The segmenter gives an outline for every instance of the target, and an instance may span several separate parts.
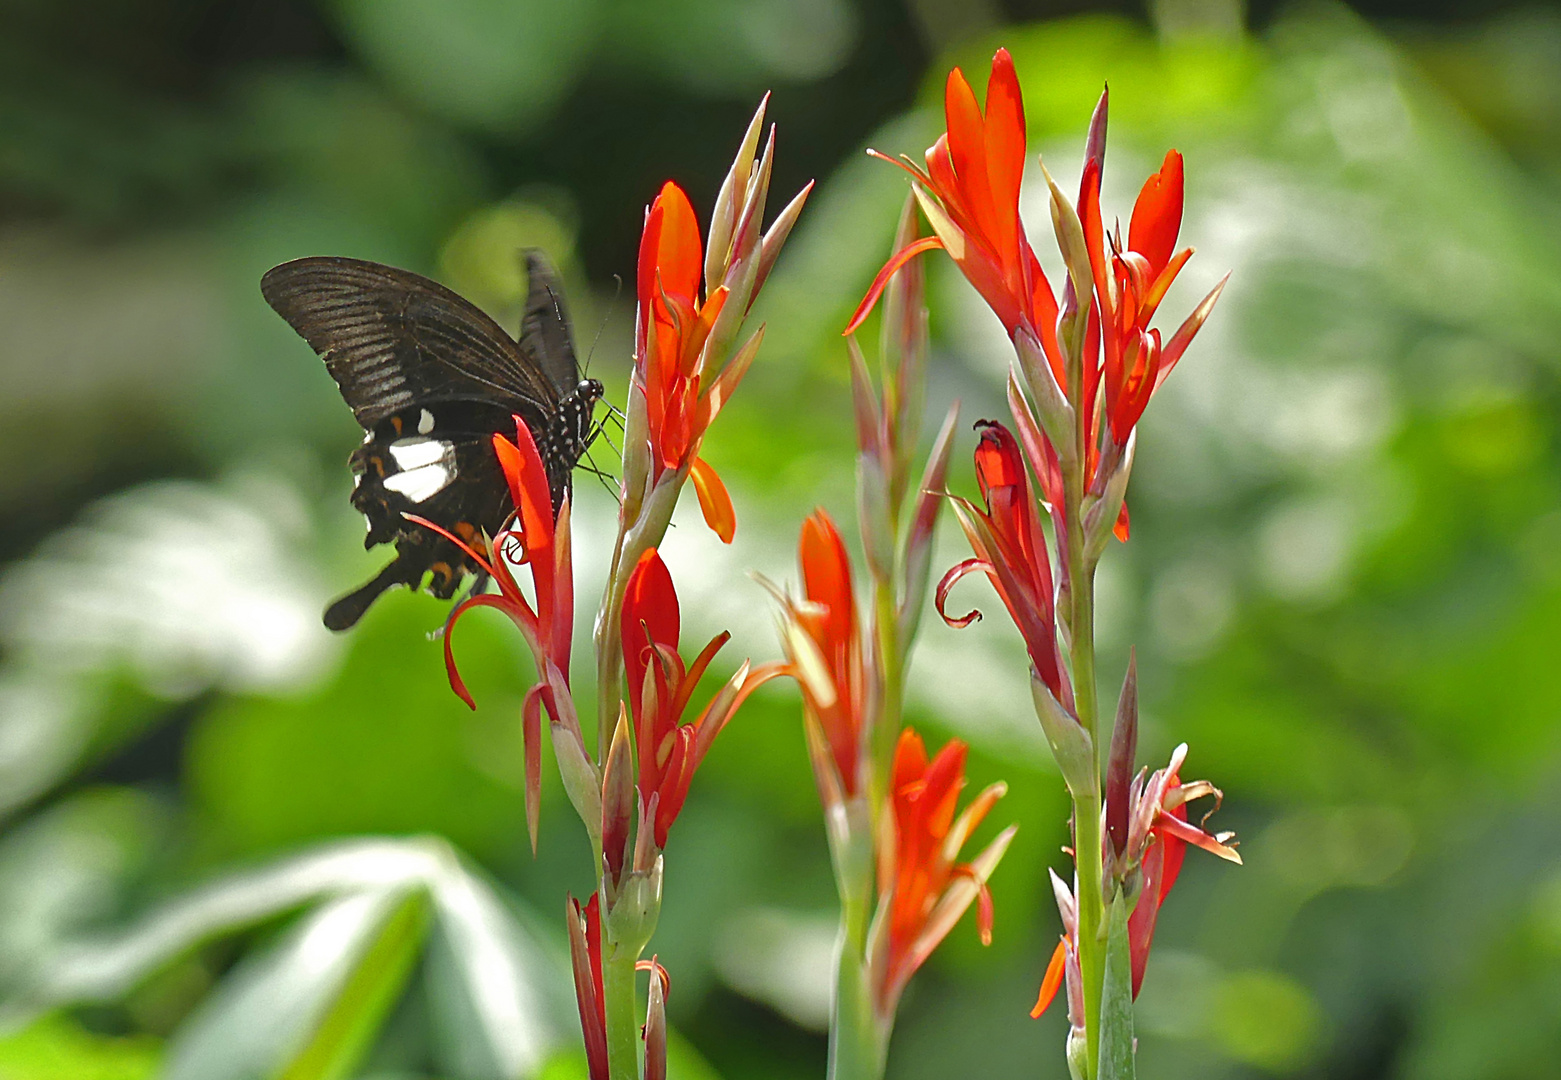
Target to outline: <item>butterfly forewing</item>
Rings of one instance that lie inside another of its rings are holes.
[[[383,590],[401,583],[417,589],[427,575],[429,592],[450,598],[463,577],[481,570],[458,545],[405,517],[410,513],[434,523],[474,548],[503,528],[513,508],[491,444],[495,432],[514,437],[514,416],[519,416],[533,435],[548,473],[555,513],[570,485],[570,474],[580,455],[600,384],[580,382],[561,294],[555,275],[537,252],[527,252],[530,287],[520,340],[511,339],[498,324],[457,294],[419,275],[379,264],[344,258],[306,258],[275,267],[261,279],[264,298],[323,358],[342,395],[368,435],[349,460],[356,477],[351,503],[368,519],[365,546],[394,542],[397,556],[375,579],[332,604],[324,619],[333,630],[351,627]]]
[[[546,375],[561,398],[575,390],[580,377],[562,294],[556,276],[540,253],[533,250],[525,252],[528,274],[528,297],[522,320],[519,345],[524,356]]]
[[[420,275],[370,262],[334,257],[299,259],[273,268],[262,279],[262,293],[273,308],[319,353],[362,427],[370,429],[395,412],[410,405],[466,398],[514,406],[525,404],[550,413],[561,396],[558,387],[493,320],[456,293]]]

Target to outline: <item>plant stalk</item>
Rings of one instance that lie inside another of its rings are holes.
[[[1098,1077],[1101,1012],[1105,967],[1105,911],[1102,897],[1101,862],[1103,820],[1099,752],[1102,741],[1095,666],[1093,568],[1087,557],[1083,506],[1093,425],[1083,406],[1083,318],[1076,318],[1065,340],[1067,395],[1075,417],[1073,446],[1062,462],[1066,528],[1057,541],[1067,574],[1069,604],[1059,614],[1068,622],[1075,714],[1097,751],[1090,758],[1090,777],[1084,792],[1073,792],[1074,857],[1077,877],[1078,949],[1084,1001],[1085,1038],[1087,1049],[1087,1080]]]
[[[1086,790],[1073,797],[1075,860],[1078,883],[1079,958],[1084,994],[1086,1036],[1089,1053],[1089,1077],[1097,1075],[1100,1007],[1104,976],[1104,913],[1101,883],[1102,810],[1098,755],[1091,760],[1093,774]],[[1070,652],[1076,715],[1097,748],[1101,738],[1095,670],[1093,615],[1093,575],[1085,560],[1083,523],[1080,508],[1083,487],[1081,466],[1065,475],[1067,526],[1063,543],[1071,597],[1071,611],[1066,612],[1070,628]]]
[[[604,942],[603,973],[603,988],[605,1003],[610,1080],[639,1080],[639,1029],[642,1021],[636,998],[636,963],[639,957],[623,943]]]
[[[899,611],[893,581],[879,579],[874,582],[874,643],[879,680],[877,688],[878,700],[873,708],[870,750],[872,757],[869,791],[874,820],[887,797],[895,745],[902,725],[904,671],[903,666],[903,644],[899,639]]]
[[[886,1022],[879,1018],[875,1007],[868,948],[868,935],[871,900],[871,887],[857,887],[849,897],[842,882],[842,904],[828,1053],[828,1080],[880,1080],[885,1067],[889,1032],[893,1020],[892,1013]],[[856,886],[870,886],[870,872],[866,882],[856,882]]]

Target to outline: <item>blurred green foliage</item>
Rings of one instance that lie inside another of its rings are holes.
[[[1183,310],[1228,268],[1235,272],[1218,312],[1145,418],[1131,498],[1135,536],[1102,565],[1101,632],[1107,686],[1138,646],[1148,764],[1190,741],[1190,771],[1226,789],[1218,824],[1242,835],[1243,870],[1193,858],[1165,911],[1139,1009],[1145,1077],[1541,1078],[1561,1053],[1561,455],[1561,18],[1541,7],[1376,22],[1329,3],[1262,8],[1250,22],[1220,1],[1158,0],[1139,14],[1059,17],[1046,4],[759,0],[164,3],[6,4],[0,54],[0,744],[0,1078],[281,1077],[391,1079],[583,1076],[558,911],[593,880],[581,834],[548,770],[538,857],[524,841],[518,705],[529,678],[520,644],[499,620],[464,623],[456,650],[480,708],[469,713],[445,687],[433,600],[398,592],[341,640],[318,627],[322,602],[369,572],[341,463],[358,435],[321,365],[259,299],[259,273],[290,256],[349,253],[436,274],[512,325],[522,292],[515,250],[538,244],[564,269],[581,352],[621,401],[633,308],[613,279],[631,277],[643,204],[672,176],[707,209],[754,99],[772,87],[780,191],[821,182],[755,314],[769,325],[761,358],[707,446],[736,498],[741,528],[729,550],[689,518],[666,544],[692,638],[733,629],[727,662],[778,653],[754,570],[787,579],[798,522],[817,503],[851,520],[853,449],[840,327],[886,253],[904,182],[861,148],[918,154],[937,132],[941,78],[957,62],[980,84],[997,43],[1014,51],[1035,149],[1066,187],[1077,175],[1084,125],[1103,80],[1112,88],[1106,212],[1122,212],[1171,144],[1188,159],[1187,239],[1200,249],[1168,305]],[[833,889],[792,690],[772,685],[721,736],[671,837],[664,912],[653,947],[672,973],[675,1076],[817,1076],[833,928]],[[996,881],[997,938],[986,951],[960,926],[910,989],[890,1057],[893,1077],[1063,1075],[1061,1018],[1025,1016],[1057,929],[1044,867],[1061,864],[1066,802],[1029,711],[1017,635],[996,615],[961,633],[926,619],[911,690],[918,726],[971,742],[970,782],[1010,781],[990,828],[1023,824]],[[999,412],[1006,349],[995,321],[945,263],[933,260],[932,414],[961,397],[967,420]],[[610,495],[579,474],[577,659],[584,654],[613,511]],[[1024,197],[1035,246],[1050,246],[1040,189]]]

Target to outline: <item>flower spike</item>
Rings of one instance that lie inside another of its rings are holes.
[[[723,633],[713,638],[687,667],[679,654],[680,609],[669,571],[654,547],[641,556],[630,577],[623,605],[621,635],[638,760],[637,783],[642,810],[656,806],[649,818],[656,850],[665,849],[668,832],[684,804],[694,773],[716,737],[752,690],[785,672],[783,665],[770,664],[752,668],[745,662],[691,723],[681,722],[693,692],[711,661],[731,635]]]

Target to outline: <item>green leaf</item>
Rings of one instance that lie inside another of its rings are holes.
[[[68,1017],[55,1015],[42,1018],[23,1029],[0,1038],[0,1075],[7,1080],[148,1080],[156,1071],[159,1055],[158,1041],[147,1036],[119,1037],[90,1034]]]
[[[296,921],[271,945],[247,955],[179,1027],[168,1045],[164,1073],[168,1080],[248,1080],[283,1076],[291,1063],[314,1042],[343,995],[354,984],[357,967],[372,955],[387,926],[409,897],[425,892],[415,888],[360,891],[328,900]]]
[[[371,1044],[390,1008],[400,995],[420,950],[429,925],[429,904],[426,894],[420,891],[406,896],[386,917],[376,936],[371,940],[309,1040],[280,1075],[283,1080],[335,1080],[348,1074]]]
[[[1135,1077],[1132,981],[1127,925],[1130,904],[1119,892],[1109,907],[1107,949],[1101,1012],[1099,1067],[1099,1080],[1131,1080]]]

